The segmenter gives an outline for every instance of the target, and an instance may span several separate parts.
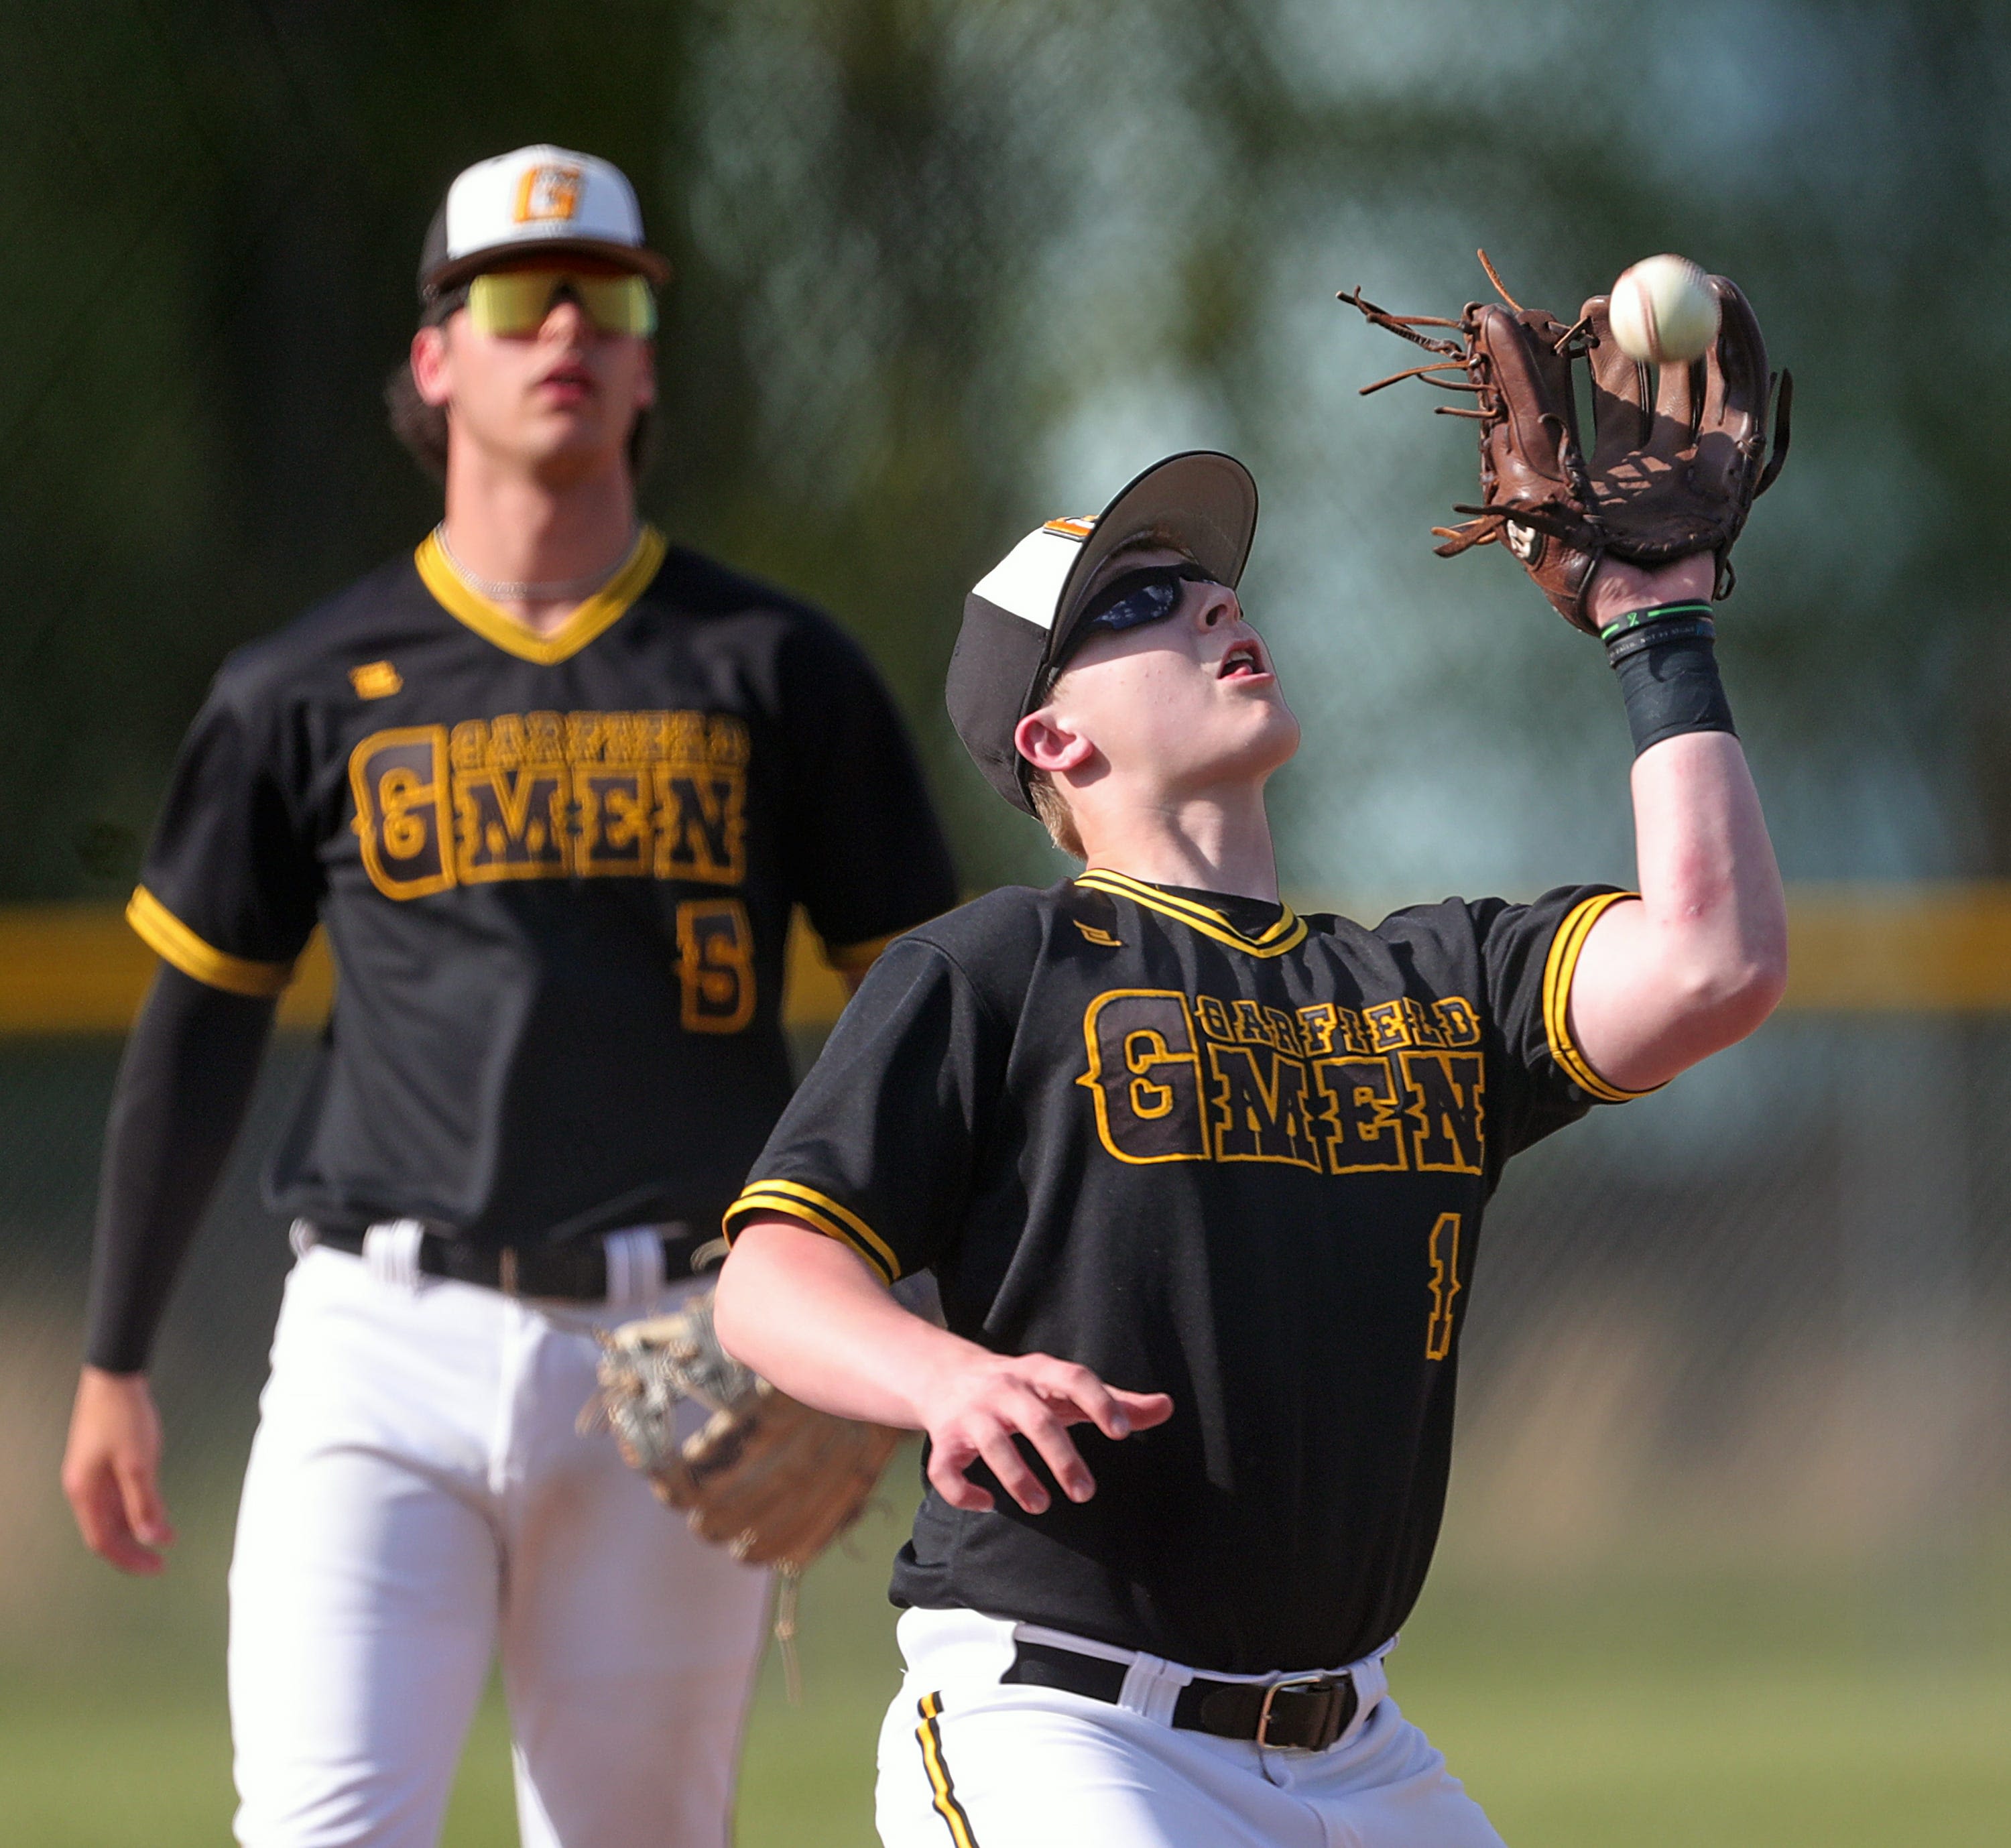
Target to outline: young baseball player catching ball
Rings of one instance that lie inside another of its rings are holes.
[[[1397,912],[1373,928],[1281,905],[1263,792],[1300,740],[1270,653],[1236,594],[1256,519],[1251,478],[1224,454],[1176,455],[1134,479],[1093,520],[1055,520],[1024,539],[970,595],[948,692],[957,730],[992,785],[1087,861],[1084,873],[1048,890],[1003,889],[900,938],[873,969],[727,1216],[734,1244],[715,1305],[723,1344],[786,1390],[829,1411],[926,1432],[927,1493],[892,1579],[908,1676],[881,1732],[877,1817],[888,1848],[1484,1847],[1499,1838],[1388,1693],[1383,1660],[1420,1591],[1442,1515],[1459,1346],[1485,1207],[1510,1156],[1587,1112],[1650,1091],[1761,1023],[1785,979],[1782,889],[1714,661],[1707,600],[1762,475],[1768,379],[1757,327],[1737,297],[1712,355],[1651,401],[1593,303],[1578,329],[1521,311],[1469,310],[1458,354],[1482,427],[1486,496],[1465,543],[1504,537],[1571,619],[1607,640],[1638,749],[1632,780],[1640,892],[1568,885],[1529,904],[1452,900]],[[1578,455],[1555,385],[1575,342],[1601,368],[1594,463]],[[906,1313],[886,1286],[926,1266],[939,1280],[947,1329]]]
[[[638,518],[634,484],[653,385],[654,284],[664,280],[625,177],[593,157],[539,145],[472,166],[447,191],[421,259],[422,324],[391,396],[400,433],[445,472],[445,519],[422,543],[225,664],[185,745],[129,917],[163,962],[122,1066],[108,1143],[89,1337],[64,1477],[87,1541],[124,1570],[156,1571],[170,1533],[156,1483],[160,1439],[144,1368],[176,1267],[240,1121],[279,995],[319,920],[340,970],[333,1020],[269,1180],[297,1247],[245,1483],[230,1577],[230,1684],[241,1840],[252,1848],[430,1848],[492,1658],[501,1657],[526,1844],[724,1848],[738,1745],[761,1640],[768,1579],[667,1515],[608,1439],[575,1428],[596,1383],[596,1326],[676,1307],[696,1288],[691,1272],[790,1089],[780,1006],[786,931],[800,903],[842,970],[862,971],[882,939],[955,902],[949,861],[899,715],[860,650],[814,610],[665,540]]]

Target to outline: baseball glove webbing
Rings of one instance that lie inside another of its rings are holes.
[[[1441,557],[1504,543],[1568,621],[1596,633],[1585,600],[1593,572],[1606,556],[1650,567],[1707,551],[1716,558],[1715,598],[1728,596],[1734,581],[1729,554],[1755,500],[1777,478],[1789,450],[1792,377],[1769,372],[1764,340],[1747,298],[1727,277],[1708,278],[1721,311],[1715,343],[1692,365],[1651,369],[1622,354],[1611,328],[1607,296],[1591,297],[1568,326],[1544,310],[1524,308],[1511,297],[1483,250],[1479,258],[1505,304],[1468,303],[1460,318],[1395,315],[1367,300],[1359,287],[1340,295],[1370,322],[1436,356],[1362,387],[1364,396],[1410,378],[1473,397],[1472,406],[1438,405],[1436,413],[1474,420],[1479,436],[1481,502],[1454,509],[1472,517],[1459,525],[1433,527]],[[1590,372],[1592,441],[1589,453],[1581,437],[1572,369],[1582,359]],[[1419,331],[1435,328],[1457,331],[1458,339]],[[1770,453],[1769,408],[1775,424]]]

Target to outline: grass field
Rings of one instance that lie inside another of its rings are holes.
[[[1912,1586],[1849,1578],[1685,1577],[1644,1573],[1638,1583],[1604,1574],[1587,1586],[1509,1588],[1450,1580],[1433,1587],[1392,1665],[1397,1699],[1432,1734],[1516,1848],[1722,1848],[1736,1843],[1997,1848],[2011,1828],[2011,1635],[2001,1573]],[[201,1621],[27,1663],[9,1656],[0,1670],[0,1840],[9,1848],[194,1848],[226,1841],[231,1801],[220,1659],[212,1604]],[[739,1848],[870,1848],[873,1737],[896,1675],[883,1568],[896,1530],[888,1514],[813,1575],[804,1592],[803,1705],[787,1705],[774,1660],[766,1665],[745,1762]],[[504,1713],[493,1698],[477,1722],[446,1836],[452,1848],[485,1848],[514,1841]],[[190,1573],[217,1565],[212,1537],[180,1562]],[[119,1603],[137,1612],[160,1587],[120,1587]]]

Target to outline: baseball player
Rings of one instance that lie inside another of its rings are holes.
[[[420,545],[225,664],[185,743],[129,917],[162,962],[129,1045],[112,1111],[84,1366],[64,1477],[87,1542],[124,1570],[156,1572],[171,1534],[155,1481],[160,1437],[144,1369],[176,1266],[239,1124],[279,992],[318,922],[340,971],[333,1017],[268,1180],[296,1246],[244,1487],[230,1580],[230,1682],[241,1841],[258,1848],[433,1843],[466,1728],[499,1652],[511,1714],[522,1840],[531,1844],[724,1844],[735,1759],[762,1636],[767,1579],[667,1516],[609,1440],[575,1430],[595,1384],[596,1326],[672,1308],[790,1090],[780,1014],[786,931],[801,903],[839,969],[856,977],[884,939],[955,902],[949,860],[902,722],[860,650],[816,611],[666,540],[637,517],[634,477],[653,399],[653,287],[666,278],[623,175],[595,157],[537,145],[475,165],[454,180],[425,241],[409,375],[391,393],[400,433],[444,465],[446,518]]]
[[[1002,889],[906,936],[876,964],[733,1205],[716,1323],[727,1350],[823,1408],[926,1432],[927,1494],[893,1572],[907,1677],[881,1734],[878,1819],[888,1848],[1208,1848],[1262,1844],[1483,1848],[1499,1838],[1387,1691],[1383,1660],[1418,1595],[1436,1538],[1447,1473],[1457,1359],[1485,1205],[1511,1155],[1601,1103],[1637,1096],[1754,1028],[1785,980],[1783,894],[1710,646],[1710,549],[1640,563],[1593,535],[1567,592],[1588,627],[1608,632],[1638,746],[1632,784],[1641,892],[1565,886],[1528,905],[1453,900],[1398,912],[1374,928],[1280,903],[1263,789],[1299,742],[1270,653],[1237,597],[1257,510],[1251,477],[1228,456],[1195,452],[1148,469],[1092,521],[1057,520],[1026,537],[970,596],[948,695],[958,731],[993,786],[1087,860],[1085,872],[1048,890]],[[1520,557],[1564,565],[1562,516],[1518,500]],[[885,1286],[927,1266],[939,1281],[947,1329],[907,1314]]]

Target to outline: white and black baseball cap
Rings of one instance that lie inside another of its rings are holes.
[[[1104,561],[1125,546],[1151,535],[1163,535],[1221,584],[1236,587],[1246,563],[1256,524],[1258,500],[1254,479],[1242,463],[1220,451],[1195,450],[1168,457],[1134,478],[1096,517],[1053,519],[1027,536],[966,596],[960,632],[948,671],[945,697],[954,728],[987,781],[1009,803],[1032,814],[1023,760],[1013,740],[1019,721],[1039,705],[1050,667],[1066,657],[1085,600],[1083,593]]]
[[[523,255],[580,255],[613,262],[660,285],[671,272],[667,260],[646,246],[639,205],[630,183],[617,167],[596,157],[548,144],[535,144],[470,166],[454,179],[429,227],[423,247],[418,280],[422,301],[429,302],[501,259]]]

